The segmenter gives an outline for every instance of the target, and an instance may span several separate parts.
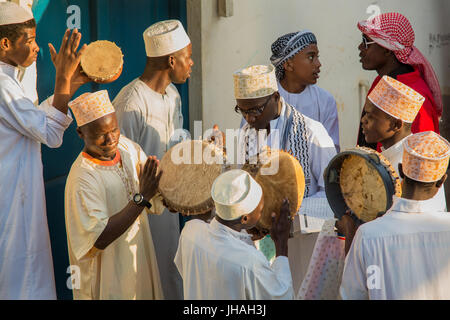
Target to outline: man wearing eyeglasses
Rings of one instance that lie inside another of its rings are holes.
[[[235,111],[243,116],[245,122],[241,129],[239,145],[241,160],[249,161],[259,154],[266,145],[274,149],[282,149],[290,152],[298,159],[304,171],[306,183],[305,196],[325,197],[323,178],[323,171],[331,159],[336,153],[334,143],[322,124],[305,116],[288,104],[280,95],[275,75],[275,69],[273,65],[256,65],[241,70],[234,73],[234,81],[236,102]],[[263,137],[262,133],[267,135]]]
[[[305,177],[305,197],[325,198],[323,173],[330,160],[337,154],[333,141],[321,123],[305,116],[285,101],[278,91],[274,65],[256,65],[238,71],[233,74],[236,103],[235,111],[243,115],[244,121],[239,136],[239,163],[252,162],[263,150],[265,146],[275,149],[282,149],[291,153],[300,163],[303,169]],[[316,234],[300,235],[290,239],[289,247],[290,251],[289,260],[293,271],[294,290],[297,290],[305,274],[317,236]],[[272,240],[266,237],[256,246],[263,248]],[[267,251],[261,249],[268,259],[272,260],[272,255]]]
[[[378,74],[369,91],[368,96],[373,89],[385,74],[405,84],[425,97],[425,101],[411,126],[412,133],[427,131],[433,131],[439,134],[439,118],[442,113],[442,98],[437,78],[431,65],[418,49],[414,45],[415,34],[408,19],[399,13],[392,12],[379,15],[369,20],[359,22],[357,26],[362,33],[362,41],[358,47],[360,54],[360,61],[364,70],[376,70]],[[357,145],[380,149],[381,145],[367,143],[360,127]]]

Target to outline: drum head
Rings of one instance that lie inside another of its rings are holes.
[[[371,149],[359,147],[337,154],[330,162],[324,173],[325,189],[329,204],[338,219],[349,209],[363,222],[368,222],[385,213],[392,205],[392,197],[395,195],[399,196],[401,193],[400,181],[395,171],[386,158],[379,153]]]
[[[206,213],[214,207],[214,203],[211,196],[211,188],[215,179],[224,171],[225,160],[222,151],[213,145],[205,141],[195,140],[186,140],[172,147],[163,157],[160,163],[160,167],[163,172],[159,185],[159,191],[167,203],[170,207],[185,215],[194,215]]]
[[[123,67],[123,55],[121,50],[115,43],[104,40],[100,40],[91,43],[88,45],[81,58],[81,66],[85,74],[97,83],[109,83],[115,81],[121,74]]]
[[[259,229],[271,230],[272,220],[271,215],[274,211],[278,217],[280,212],[281,206],[284,198],[288,198],[290,206],[290,212],[292,219],[299,209],[303,199],[305,188],[305,182],[304,173],[300,164],[297,159],[290,154],[284,151],[274,152],[272,151],[266,163],[260,165],[257,173],[254,177],[257,182],[262,186],[264,201],[264,206],[262,214],[257,226]],[[252,174],[251,169],[248,173]]]

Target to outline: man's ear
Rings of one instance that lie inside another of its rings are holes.
[[[402,120],[393,118],[391,122],[391,130],[395,132],[395,133],[401,130],[404,126],[404,124]]]
[[[174,69],[175,63],[176,63],[176,59],[175,56],[171,55],[168,58],[168,64],[169,68]]]
[[[447,178],[447,172],[440,180],[436,182],[436,188],[440,188],[443,185]]]
[[[286,71],[292,71],[294,70],[292,61],[289,59],[283,63],[283,66]]]
[[[11,41],[7,38],[5,37],[0,39],[0,49],[5,51],[11,48]]]
[[[81,127],[77,127],[76,129],[77,133],[82,140],[84,140],[84,135],[81,129],[79,128]]]
[[[248,215],[246,214],[241,217],[241,222],[240,220],[241,224],[245,225],[246,223],[247,225],[248,219]]]
[[[275,101],[278,102],[280,99],[280,95],[279,91],[276,91],[273,93]]]

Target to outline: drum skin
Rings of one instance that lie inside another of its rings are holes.
[[[249,172],[262,187],[264,200],[264,206],[260,220],[258,221],[257,228],[268,231],[270,231],[272,223],[271,213],[275,212],[278,218],[284,198],[288,198],[290,206],[290,214],[292,219],[300,208],[303,199],[305,188],[305,181],[303,169],[297,159],[287,152],[283,151],[275,152],[272,150],[267,162],[263,164],[253,165],[247,165],[242,168]],[[264,170],[271,167],[274,160],[278,160],[278,170],[273,174],[264,174]]]
[[[340,219],[345,212],[350,209],[362,222],[368,222],[382,215],[392,206],[393,196],[401,196],[401,186],[399,177],[387,159],[379,153],[369,148],[361,147],[356,147],[340,153],[331,160],[324,172],[325,192],[330,206],[334,213],[336,218]]]
[[[225,165],[225,161],[222,151],[213,144],[199,140],[186,140],[176,145],[169,149],[160,161],[160,168],[163,172],[159,184],[159,191],[169,207],[185,215],[196,215],[205,213],[214,208],[214,202],[211,195],[211,190],[214,180],[224,171]],[[205,157],[210,154],[211,158]]]
[[[84,73],[95,82],[103,84],[110,83],[118,79],[123,70],[123,55],[121,50],[115,43],[105,40],[98,40],[89,44],[82,55],[80,64]]]

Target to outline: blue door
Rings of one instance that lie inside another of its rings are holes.
[[[77,94],[104,89],[108,90],[111,101],[123,87],[141,74],[144,68],[146,59],[142,33],[149,26],[157,21],[174,18],[180,20],[187,29],[186,12],[186,2],[182,0],[135,0],[131,1],[119,0],[80,0],[76,1],[54,0],[36,0],[33,6],[33,12],[37,21],[37,40],[41,50],[37,63],[38,77],[38,93],[41,101],[53,93],[55,72],[50,57],[47,43],[52,43],[58,50],[68,19],[72,13],[67,13],[67,8],[72,5],[76,5],[80,8],[81,18],[80,22],[82,37],[82,44],[97,40],[108,40],[113,41],[122,49],[124,56],[124,66],[122,74],[118,80],[108,85],[88,84],[82,87]],[[72,299],[72,293],[67,284],[70,274],[67,273],[69,265],[64,213],[64,193],[65,183],[71,166],[83,147],[83,143],[76,133],[76,125],[74,122],[65,133],[63,145],[57,149],[53,149],[43,146],[42,151],[48,220],[52,249],[57,293],[58,299]],[[189,123],[188,114],[188,91],[187,84],[177,86],[182,98],[184,124],[186,129]]]

